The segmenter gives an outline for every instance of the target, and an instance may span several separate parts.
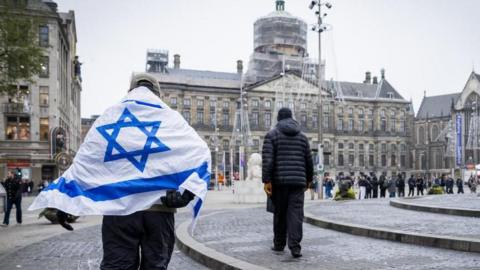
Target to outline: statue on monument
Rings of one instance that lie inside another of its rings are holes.
[[[262,162],[261,155],[257,153],[253,153],[250,157],[247,164],[247,178],[235,182],[234,193],[234,201],[237,203],[264,203],[266,200],[266,196],[263,190],[262,175]]]

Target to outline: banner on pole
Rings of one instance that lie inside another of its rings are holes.
[[[463,153],[462,144],[462,118],[461,114],[457,114],[456,117],[456,134],[457,138],[456,143],[456,149],[455,153],[456,159],[456,164],[457,166],[461,166],[462,164],[462,157]]]

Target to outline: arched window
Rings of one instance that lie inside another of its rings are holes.
[[[437,125],[433,125],[431,132],[432,136],[431,134],[431,139],[432,141],[436,141],[438,136],[439,136],[439,129]]]
[[[422,126],[418,128],[417,139],[417,144],[425,144],[425,130],[423,126]]]

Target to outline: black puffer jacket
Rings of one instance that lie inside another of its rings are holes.
[[[286,185],[306,187],[307,182],[312,182],[313,178],[313,164],[311,152],[308,140],[304,134],[300,132],[300,128],[297,122],[291,118],[281,120],[277,123],[276,128],[267,133],[264,140],[262,155],[263,168],[262,169],[262,178],[264,183],[270,182],[274,185]]]

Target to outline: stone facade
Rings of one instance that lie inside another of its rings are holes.
[[[323,94],[323,140],[326,169],[334,173],[341,171],[358,173],[371,171],[386,172],[390,175],[399,172],[406,172],[412,162],[408,154],[410,150],[410,138],[413,125],[413,114],[410,102],[405,100],[390,85],[385,78],[375,84],[370,82],[360,83],[339,82],[346,90],[341,101],[334,99],[329,84]],[[228,172],[230,165],[230,142],[232,135],[236,106],[240,97],[240,76],[236,73],[201,71],[174,68],[165,73],[153,73],[158,79],[165,94],[164,100],[173,108],[179,111],[184,117],[199,133],[211,147],[213,156],[221,165],[225,151],[225,164]],[[276,102],[277,87],[282,84],[297,85],[304,80],[291,71],[284,76],[279,75],[245,87],[247,107],[252,138],[252,144],[246,153],[261,152],[264,136],[275,123],[277,108],[288,106],[293,108],[296,120],[300,123],[314,150],[317,146],[318,118],[317,103],[318,89],[315,85],[304,89],[293,89],[293,104],[280,104]],[[218,128],[216,133],[214,126]]]
[[[411,154],[416,161],[413,165],[414,172],[421,173],[425,173],[432,176],[438,176],[443,173],[451,173],[451,169],[457,169],[461,172],[468,167],[480,163],[480,149],[472,149],[466,144],[469,140],[469,134],[472,125],[471,120],[474,115],[478,116],[480,112],[480,75],[473,71],[469,76],[465,85],[462,91],[458,93],[435,96],[425,96],[423,99],[415,120],[415,131],[412,139],[414,146]],[[470,137],[478,139],[478,135]],[[457,138],[461,138],[460,142]]]
[[[19,82],[18,87],[28,89],[28,95],[11,97],[12,96],[1,96],[0,127],[0,177],[5,177],[8,169],[17,168],[23,169],[24,178],[33,179],[37,185],[42,179],[51,180],[58,176],[59,170],[57,165],[59,156],[68,159],[74,156],[81,142],[80,106],[81,90],[80,64],[76,55],[76,45],[77,41],[74,12],[63,13],[57,11],[57,5],[53,2],[44,2],[37,0],[30,0],[24,15],[40,17],[39,45],[44,47],[45,53],[42,74],[36,78],[34,84]]]

